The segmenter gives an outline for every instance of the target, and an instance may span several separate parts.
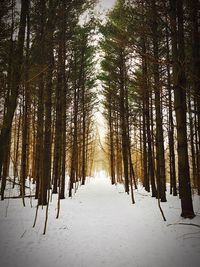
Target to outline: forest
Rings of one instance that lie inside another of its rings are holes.
[[[46,233],[49,213],[53,201],[57,219],[63,211],[61,206],[63,202],[75,197],[83,187],[87,195],[88,180],[93,179],[98,170],[103,171],[112,186],[119,186],[130,198],[126,205],[132,204],[133,213],[137,200],[137,191],[152,198],[143,199],[156,204],[154,208],[160,211],[160,223],[166,220],[165,212],[162,208],[168,200],[177,202],[180,207],[175,219],[185,218],[181,223],[200,227],[199,217],[193,222],[199,214],[194,207],[194,197],[199,199],[200,191],[200,29],[199,0],[116,0],[102,16],[97,0],[1,0],[0,5],[0,197],[3,203],[20,203],[20,209],[34,207],[34,217],[32,223],[35,228],[41,209],[44,217],[43,235]]]

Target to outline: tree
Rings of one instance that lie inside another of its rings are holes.
[[[174,65],[173,73],[174,77],[174,101],[176,116],[177,127],[178,157],[178,164],[179,186],[181,202],[182,211],[181,216],[185,218],[192,218],[195,216],[194,214],[192,202],[190,182],[189,162],[188,155],[187,133],[186,114],[186,86],[185,63],[184,36],[183,13],[183,1],[170,0],[171,16],[172,38],[172,54]]]
[[[6,156],[6,144],[8,144],[8,140],[10,135],[14,113],[17,105],[17,100],[21,78],[21,71],[23,60],[23,52],[25,36],[26,20],[29,7],[29,0],[22,0],[21,3],[21,10],[19,27],[17,44],[16,49],[16,59],[13,65],[13,76],[10,90],[10,94],[8,98],[8,104],[6,112],[4,116],[0,135],[0,173],[1,173],[3,161]],[[6,180],[2,181],[2,184],[1,195],[3,199],[3,196]]]

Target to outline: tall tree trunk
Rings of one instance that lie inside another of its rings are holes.
[[[28,120],[29,104],[30,100],[29,99],[30,92],[29,91],[30,89],[28,79],[29,81],[29,63],[30,35],[30,21],[29,10],[27,13],[27,23],[26,50],[25,71],[25,75],[24,96],[23,110],[22,129],[22,144],[21,163],[20,184],[20,195],[22,196],[23,204],[25,207],[25,202],[24,198],[25,194],[25,181],[27,177],[27,171],[28,143],[29,122]]]
[[[82,165],[81,163],[82,168],[81,172],[82,176],[82,185],[86,184],[85,183],[86,177],[86,118],[85,101],[85,84],[83,84],[82,87]]]
[[[168,96],[169,100],[168,101],[169,111],[168,109],[169,115],[169,127],[168,131],[169,149],[169,155],[170,175],[170,193],[173,193],[174,196],[177,196],[177,188],[176,169],[176,160],[175,155],[174,132],[174,122],[173,118],[172,99],[172,95],[171,76],[171,69],[169,64],[167,64],[167,78]],[[166,30],[166,42],[167,54],[166,58],[168,63],[170,62],[170,51],[169,38],[168,21],[166,18],[166,25],[167,23]]]
[[[17,106],[17,100],[21,78],[21,69],[23,61],[23,53],[25,34],[26,23],[26,19],[28,11],[29,4],[29,0],[21,0],[21,10],[19,26],[18,38],[16,52],[16,60],[14,65],[13,66],[13,75],[11,87],[11,93],[8,102],[8,108],[3,120],[3,123],[0,135],[0,174],[1,172],[2,166],[5,154],[6,147],[6,143],[7,145],[10,134],[14,113]]]
[[[190,1],[188,0],[185,2],[187,2],[189,9],[189,17],[191,28],[191,40],[192,40],[191,44],[192,52],[191,65],[192,73],[191,77],[192,81],[192,88],[193,88],[196,101],[195,100],[197,115],[197,133],[198,137],[197,150],[197,160],[196,158],[197,166],[197,181],[198,193],[200,196],[200,80],[199,76],[200,70],[200,48],[199,50],[200,43],[200,39],[199,34],[200,36],[199,21],[199,2],[198,0],[194,0]]]
[[[69,65],[68,76],[66,77],[66,29],[66,22],[65,18],[66,14],[66,2],[63,2],[62,7],[62,15],[63,19],[62,24],[62,47],[63,51],[62,58],[62,76],[63,80],[62,97],[62,104],[61,102],[62,108],[62,148],[63,146],[62,153],[61,163],[62,167],[61,172],[60,195],[60,199],[64,199],[65,197],[65,184],[66,164],[66,120],[67,98],[66,100],[67,94],[67,84],[69,79],[70,73],[71,70]]]
[[[155,0],[152,0],[152,23],[153,51],[154,59],[153,66],[154,86],[155,98],[156,120],[156,152],[157,172],[158,188],[157,188],[159,196],[160,197],[162,202],[166,202],[165,183],[166,183],[165,168],[165,164],[164,143],[163,130],[161,99],[161,87],[159,69],[159,47],[158,32],[157,9],[156,5]]]
[[[112,112],[113,114],[112,109],[113,102],[112,99],[112,90],[111,93],[109,88],[109,97],[108,104],[109,102],[108,113],[109,130],[109,134],[110,150],[110,167],[111,181],[112,185],[116,183],[115,178],[115,163],[114,146],[114,138],[113,123],[114,117],[113,119]]]
[[[35,170],[36,178],[36,193],[35,197],[38,198],[38,205],[43,205],[43,193],[42,189],[44,185],[43,172],[43,168],[44,136],[44,100],[45,80],[45,76],[43,72],[42,72],[39,77],[38,86],[38,99],[37,120],[37,128],[36,145],[35,164],[36,172]],[[40,57],[39,58],[38,62],[41,69],[42,70],[43,70],[45,63],[45,33],[46,11],[46,1],[40,0],[39,4],[40,6],[40,25],[38,34],[37,39],[39,46],[39,50],[38,52]]]
[[[13,44],[14,22],[14,3],[12,0],[12,18],[11,29],[9,47],[9,53],[8,66],[7,85],[7,93],[5,98],[5,102],[3,116],[4,117],[9,107],[8,105],[11,88],[13,72],[13,51],[14,53]],[[4,200],[4,191],[6,187],[6,179],[9,173],[10,158],[11,140],[11,132],[10,130],[8,141],[7,139],[7,144],[5,144],[5,149],[4,156],[5,154],[2,164],[0,161],[0,180],[2,178],[1,189],[1,200]],[[2,169],[2,168],[1,163],[3,166],[3,172]],[[16,183],[13,183],[13,187],[14,185]],[[2,177],[1,176],[1,171],[2,173]]]
[[[44,127],[44,141],[43,164],[43,186],[42,190],[43,192],[42,197],[43,195],[42,204],[44,205],[48,204],[48,197],[47,195],[50,188],[51,178],[51,169],[52,147],[52,117],[51,119],[52,113],[52,82],[54,62],[53,47],[53,42],[54,22],[55,20],[53,0],[50,0],[48,6],[48,10],[46,27],[45,52],[45,56],[46,65],[48,66],[46,78],[46,83],[44,91],[44,112],[45,116]]]
[[[188,154],[187,134],[186,115],[186,89],[185,64],[184,38],[183,19],[183,0],[170,0],[171,16],[172,38],[172,55],[174,64],[173,68],[174,88],[174,102],[176,115],[177,131],[178,155],[178,164],[179,186],[181,202],[181,207],[182,209],[181,216],[185,218],[193,218],[195,215],[193,209],[190,181],[189,163]]]
[[[129,195],[129,167],[128,148],[128,142],[127,127],[127,123],[126,119],[127,113],[125,105],[125,80],[124,73],[125,75],[124,56],[122,50],[120,53],[121,66],[120,64],[120,78],[119,76],[120,82],[120,122],[122,141],[122,149],[123,167],[124,171],[125,189],[125,193],[126,191]]]
[[[191,98],[191,94],[189,91],[188,96],[188,106],[189,120],[190,138],[191,158],[192,166],[192,178],[194,187],[197,188],[197,171],[196,156],[195,145],[194,140],[195,142],[194,127],[194,119],[192,115],[192,102],[194,103]]]
[[[142,109],[143,116],[141,117],[143,118],[142,122],[142,126],[143,142],[143,147],[142,145],[143,151],[143,170],[144,174],[143,181],[143,185],[148,192],[150,192],[149,181],[148,172],[148,168],[147,151],[147,138],[146,127],[147,123],[146,118],[146,92],[144,90],[145,90],[143,87],[143,92]]]

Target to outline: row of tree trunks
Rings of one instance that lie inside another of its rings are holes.
[[[11,130],[12,124],[13,119],[17,104],[17,100],[19,92],[19,88],[21,80],[21,75],[23,59],[23,53],[25,37],[25,33],[27,16],[29,8],[29,0],[22,0],[21,3],[21,9],[19,27],[17,42],[16,53],[16,58],[14,63],[13,61],[13,70],[12,81],[10,84],[10,93],[8,97],[7,106],[8,107],[5,113],[3,118],[3,122],[0,135],[0,176],[2,171],[2,167],[4,160],[8,155],[8,147]],[[2,200],[4,197],[4,185],[6,184],[5,177],[3,177],[1,195]]]

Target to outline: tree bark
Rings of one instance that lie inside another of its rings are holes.
[[[152,28],[153,48],[153,52],[154,60],[153,65],[154,87],[155,98],[156,120],[156,152],[157,174],[157,179],[158,183],[157,184],[158,188],[157,189],[162,202],[166,202],[165,183],[166,183],[165,166],[164,142],[163,131],[162,111],[161,102],[161,87],[159,69],[159,50],[158,29],[158,24],[157,17],[158,17],[156,4],[154,0],[152,0]]]
[[[181,202],[181,207],[182,209],[181,216],[185,218],[193,218],[195,215],[193,209],[190,181],[189,163],[188,154],[187,134],[186,115],[186,87],[185,64],[184,36],[183,19],[183,0],[170,0],[171,16],[172,38],[172,54],[174,66],[173,67],[174,89],[174,102],[176,115],[177,131],[178,155],[178,167],[179,183],[179,187]]]
[[[8,108],[3,120],[3,123],[0,135],[0,174],[1,172],[2,166],[5,154],[6,146],[8,142],[9,137],[12,125],[13,118],[17,105],[17,101],[21,79],[21,71],[23,60],[23,52],[25,36],[26,20],[29,4],[29,0],[21,0],[21,10],[19,26],[18,38],[16,52],[16,60],[14,65],[13,66],[13,77],[11,87],[11,92],[10,96],[8,100]]]

